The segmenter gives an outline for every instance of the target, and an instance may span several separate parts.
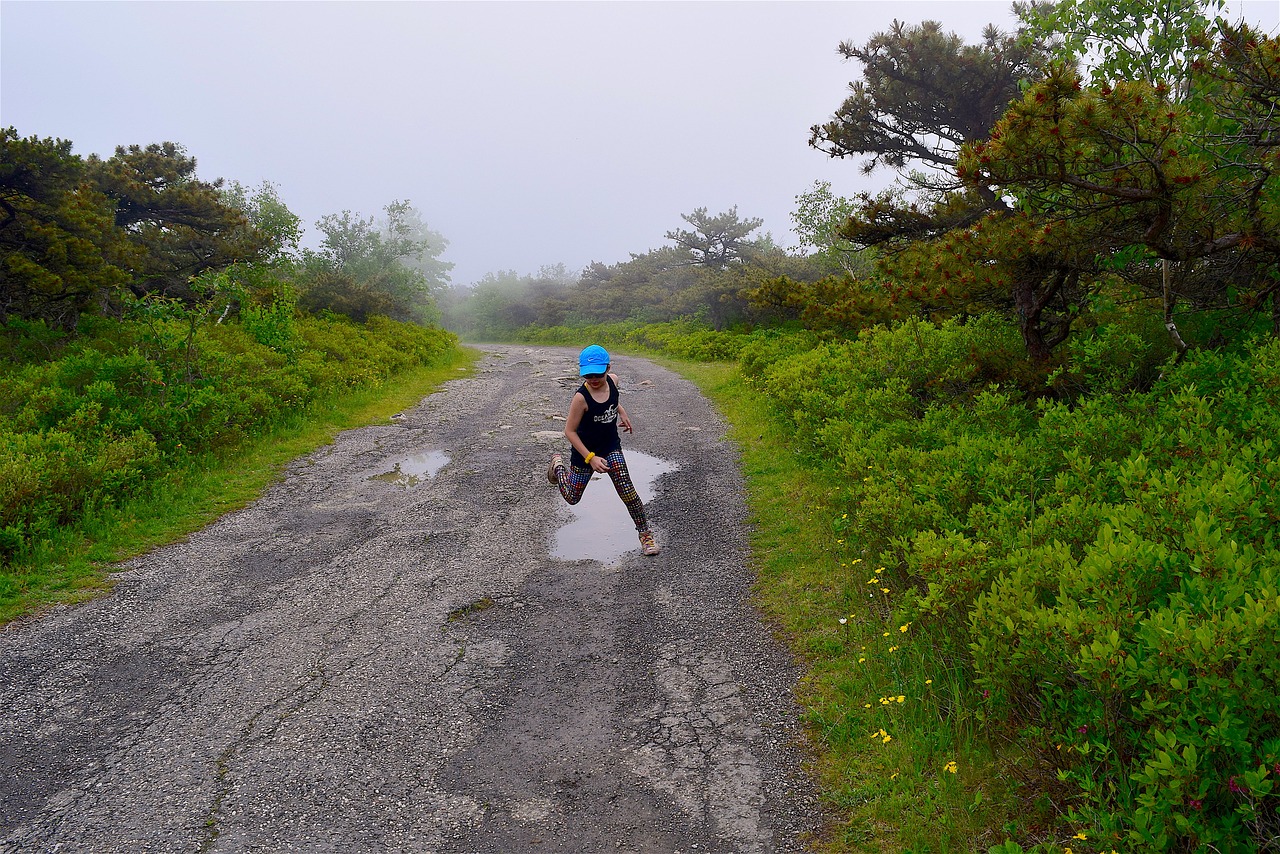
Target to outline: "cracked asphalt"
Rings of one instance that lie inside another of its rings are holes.
[[[0,630],[0,852],[801,852],[821,821],[814,791],[804,772],[801,728],[791,692],[799,671],[750,604],[743,484],[722,422],[692,384],[644,359],[619,357],[613,361],[636,432],[623,445],[679,465],[659,478],[647,510],[664,552],[648,559],[636,549],[614,564],[552,559],[548,546],[570,511],[544,476],[549,453],[567,449],[560,422],[576,383],[575,349],[486,345],[476,376],[453,381],[390,423],[344,432],[333,444],[297,461],[260,500],[178,543],[123,565],[110,595]],[[441,450],[449,462],[433,476],[407,488],[380,478],[396,459]]]

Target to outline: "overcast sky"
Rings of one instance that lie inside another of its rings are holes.
[[[680,215],[701,207],[765,219],[763,229],[784,245],[794,245],[790,217],[795,197],[821,178],[846,197],[885,185],[890,176],[862,177],[857,162],[832,160],[807,145],[809,127],[830,117],[860,69],[836,55],[842,39],[862,43],[898,18],[912,24],[931,17],[973,42],[988,22],[1012,29],[1008,2],[878,2],[220,2],[44,2],[0,1],[0,122],[23,135],[70,139],[77,153],[109,156],[117,145],[175,141],[197,159],[199,178],[275,183],[284,201],[309,227],[304,242],[315,246],[315,220],[346,209],[368,217],[393,200],[409,200],[447,241],[454,283],[465,284],[502,269],[524,274],[561,262],[574,271],[595,260],[611,264],[665,244],[664,232],[682,225]],[[1231,6],[1274,33],[1280,3],[1234,1]]]

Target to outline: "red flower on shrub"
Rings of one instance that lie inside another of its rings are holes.
[[[1242,784],[1237,781],[1237,776],[1230,776],[1228,783],[1228,787],[1231,792],[1236,794],[1247,793],[1247,789]]]
[[[1202,806],[1202,799],[1188,799],[1188,804],[1192,809],[1196,810],[1200,810]]]

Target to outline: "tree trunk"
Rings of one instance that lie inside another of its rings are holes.
[[[1173,316],[1173,310],[1176,303],[1176,299],[1171,286],[1171,265],[1169,259],[1162,259],[1162,268],[1163,299],[1164,315],[1164,323],[1177,349],[1180,359],[1186,352],[1188,347],[1181,335]]]
[[[1029,278],[1015,282],[1013,295],[1018,316],[1019,327],[1029,356],[1033,362],[1042,363],[1049,359],[1052,351],[1046,340],[1041,324],[1041,317],[1044,303],[1037,298],[1036,283]]]

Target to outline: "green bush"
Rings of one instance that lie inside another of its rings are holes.
[[[1013,328],[993,318],[966,323],[910,323],[865,331],[854,341],[757,338],[741,349],[743,373],[795,430],[797,450],[816,466],[843,471],[837,528],[848,565],[884,566],[872,579],[892,594],[866,596],[866,573],[850,572],[832,609],[911,627],[925,661],[948,662],[949,694],[964,706],[948,708],[947,720],[988,722],[997,733],[1021,732],[1021,748],[1076,793],[1061,820],[1091,841],[1073,843],[1074,850],[1259,850],[1280,835],[1280,558],[1280,342],[1264,339],[1239,352],[1194,352],[1182,362],[1151,366],[1150,353],[1113,329],[1078,343],[1051,382],[1073,377],[1071,398],[1054,400],[1035,393]]]
[[[348,389],[376,385],[409,368],[440,363],[457,344],[452,333],[373,317],[364,325],[330,319],[294,318],[286,303],[277,302],[265,310],[247,309],[243,323],[189,323],[189,318],[152,316],[135,321],[85,323],[83,334],[74,337],[41,335],[28,324],[10,322],[0,337],[7,352],[24,356],[0,367],[0,560],[16,560],[31,552],[58,527],[71,524],[91,508],[141,494],[166,472],[181,467],[194,457],[234,446],[246,437],[264,433],[309,406]]]
[[[638,321],[627,321],[583,327],[527,327],[519,332],[516,339],[527,343],[581,346],[592,343],[608,347],[629,348],[658,353],[691,361],[731,361],[737,358],[744,347],[760,333],[715,330],[705,324],[690,320],[677,320],[658,323],[642,323]]]
[[[293,302],[278,298],[269,304],[261,306],[252,305],[242,308],[240,315],[241,324],[247,333],[259,343],[276,351],[291,355],[295,353],[299,345],[298,327]]]
[[[1148,394],[1096,399],[1086,412],[1055,411],[1042,427],[1075,436],[1106,461],[1082,477],[1062,477],[1054,498],[1060,504],[1068,486],[1080,502],[1093,506],[1094,537],[1064,543],[1049,522],[1038,531],[1046,544],[1006,554],[999,574],[972,606],[973,652],[979,681],[999,704],[1024,719],[1034,716],[1065,749],[1057,751],[1061,776],[1078,784],[1083,795],[1075,815],[1124,845],[1155,849],[1253,850],[1280,831],[1275,777],[1280,776],[1280,629],[1280,470],[1274,437],[1280,436],[1280,387],[1274,371],[1280,344],[1274,341],[1239,356],[1205,352],[1170,370],[1158,389]],[[1079,469],[1080,448],[1070,462]]]

